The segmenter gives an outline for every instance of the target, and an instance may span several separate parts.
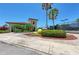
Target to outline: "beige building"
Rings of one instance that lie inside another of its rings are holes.
[[[29,22],[6,22],[9,26],[9,31],[12,32],[14,32],[12,31],[16,28],[15,27],[11,25],[18,24],[23,25],[32,24],[34,28],[31,30],[35,30],[35,29],[37,26],[37,22],[38,20],[33,18],[29,18],[28,21]]]

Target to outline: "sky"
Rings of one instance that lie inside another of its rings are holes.
[[[28,18],[33,18],[38,19],[37,26],[40,27],[44,27],[45,25],[45,18],[46,20],[45,16],[46,18],[45,14],[45,10],[43,10],[41,4],[39,3],[15,3],[17,4],[13,3],[0,3],[0,26],[4,25],[6,22],[28,22]],[[53,3],[52,6],[52,8],[57,8],[59,11],[59,13],[56,19],[55,20],[55,24],[62,24],[64,23],[60,20],[69,19],[65,22],[69,22],[70,23],[76,19],[79,18],[79,4],[77,3]],[[49,26],[53,25],[52,22],[52,21],[51,19],[50,21],[48,17],[48,23]]]

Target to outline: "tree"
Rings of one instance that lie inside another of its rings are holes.
[[[75,20],[77,21],[75,22],[79,22],[79,18]]]
[[[4,27],[8,27],[8,25],[6,24],[3,25]]]
[[[50,18],[53,22],[53,30],[54,28],[54,21],[56,18],[58,14],[58,9],[54,8],[50,10],[48,16],[49,14],[49,20]]]
[[[48,10],[51,9],[51,3],[42,3],[42,9],[46,11],[46,28],[48,28],[48,18],[47,20],[48,14]]]

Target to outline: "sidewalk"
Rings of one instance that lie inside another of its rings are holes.
[[[11,44],[15,44],[23,46],[32,48],[46,53],[54,55],[61,55],[59,54],[64,55],[65,54],[66,56],[66,54],[70,55],[79,54],[79,45],[75,45],[64,43],[57,41],[55,40],[57,39],[53,40],[48,39],[46,40],[45,38],[37,37],[32,37],[34,36],[30,37],[32,36],[27,36],[20,33],[7,33],[5,34],[0,34],[0,41],[1,41]],[[79,36],[78,33],[77,36]],[[79,38],[78,39],[79,41]]]
[[[18,46],[9,44],[4,42],[0,42],[0,55],[44,55],[46,54],[39,51],[32,49],[31,49],[27,47]]]

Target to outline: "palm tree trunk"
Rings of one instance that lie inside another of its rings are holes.
[[[54,26],[54,18],[53,21],[53,31],[55,29]]]
[[[46,28],[48,28],[48,19],[47,16],[48,18],[48,13],[46,9]]]

